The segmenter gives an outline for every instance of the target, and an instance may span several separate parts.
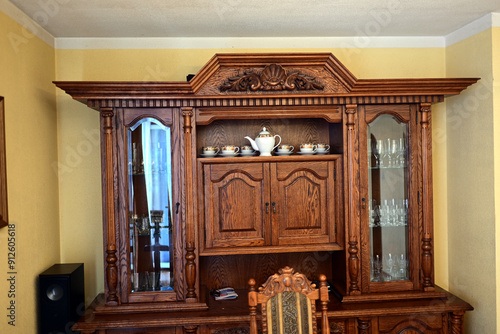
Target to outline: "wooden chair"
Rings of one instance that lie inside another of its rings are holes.
[[[288,334],[292,333],[303,334],[317,334],[316,307],[316,300],[320,300],[322,316],[321,317],[321,334],[330,334],[327,313],[327,306],[329,298],[328,293],[328,289],[325,275],[319,275],[320,285],[319,289],[306,278],[304,274],[298,273],[294,273],[294,268],[286,267],[279,270],[279,274],[275,274],[269,277],[265,283],[256,292],[256,283],[254,279],[249,280],[250,289],[249,293],[250,323],[250,334],[257,334],[257,305],[261,304],[262,322],[262,334]]]

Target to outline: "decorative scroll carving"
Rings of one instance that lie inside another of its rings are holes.
[[[345,326],[345,322],[333,322],[331,323],[330,324],[330,334],[345,334],[346,332]]]
[[[265,295],[266,297],[270,297],[276,294],[287,291],[301,291],[306,295],[314,292],[315,288],[313,287],[311,282],[306,278],[304,274],[298,273],[294,273],[294,269],[287,266],[279,270],[279,274],[275,274],[269,277],[262,287],[259,287],[259,291]]]
[[[248,327],[231,327],[233,328],[228,328],[211,330],[211,334],[249,334],[250,332],[250,328]]]
[[[242,75],[230,78],[219,87],[221,92],[230,91],[238,92],[249,91],[284,91],[301,90],[299,91],[310,90],[323,90],[324,85],[320,83],[313,77],[300,73],[296,71],[289,73],[281,66],[277,64],[270,64],[263,69],[260,73],[251,72],[251,71],[246,72]]]

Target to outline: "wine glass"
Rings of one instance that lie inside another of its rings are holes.
[[[385,261],[387,269],[387,274],[386,281],[393,281],[395,261],[394,260],[391,253],[388,253],[387,258],[386,256]]]
[[[400,256],[398,260],[398,276],[400,280],[406,280],[407,278],[407,273],[408,259],[405,258],[405,254],[400,254]]]
[[[378,254],[373,257],[372,258],[371,266],[372,268],[372,277],[371,281],[376,282],[380,282],[381,280],[381,273],[383,265],[379,255]]]
[[[381,154],[383,154],[383,144],[382,140],[377,140],[376,143],[374,150],[373,148],[373,153],[375,160],[375,167],[381,167]]]

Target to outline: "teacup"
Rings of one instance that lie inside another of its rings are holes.
[[[323,143],[318,143],[317,146],[317,152],[325,152],[329,151],[330,147],[330,145]]]
[[[316,152],[317,146],[316,144],[310,143],[304,143],[300,145],[300,151],[304,153]]]
[[[202,154],[206,156],[214,156],[220,151],[219,147],[215,146],[204,146],[206,147],[202,147]]]
[[[221,150],[222,154],[234,154],[239,152],[240,148],[238,146],[234,145],[225,145],[221,147]]]
[[[278,146],[277,151],[280,153],[284,153],[293,152],[295,146],[284,144]]]
[[[254,151],[252,147],[253,146],[246,145],[245,146],[241,146],[241,153],[244,154],[250,154],[254,153]]]

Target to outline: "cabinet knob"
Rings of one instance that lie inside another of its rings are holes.
[[[276,213],[276,206],[275,202],[272,203],[273,209],[273,213]]]
[[[178,201],[175,205],[175,214],[178,214],[179,210],[180,203]]]
[[[269,212],[269,203],[267,202],[265,203],[266,207],[266,214],[270,213]]]
[[[366,199],[364,198],[362,198],[362,208],[365,209],[366,209]]]

